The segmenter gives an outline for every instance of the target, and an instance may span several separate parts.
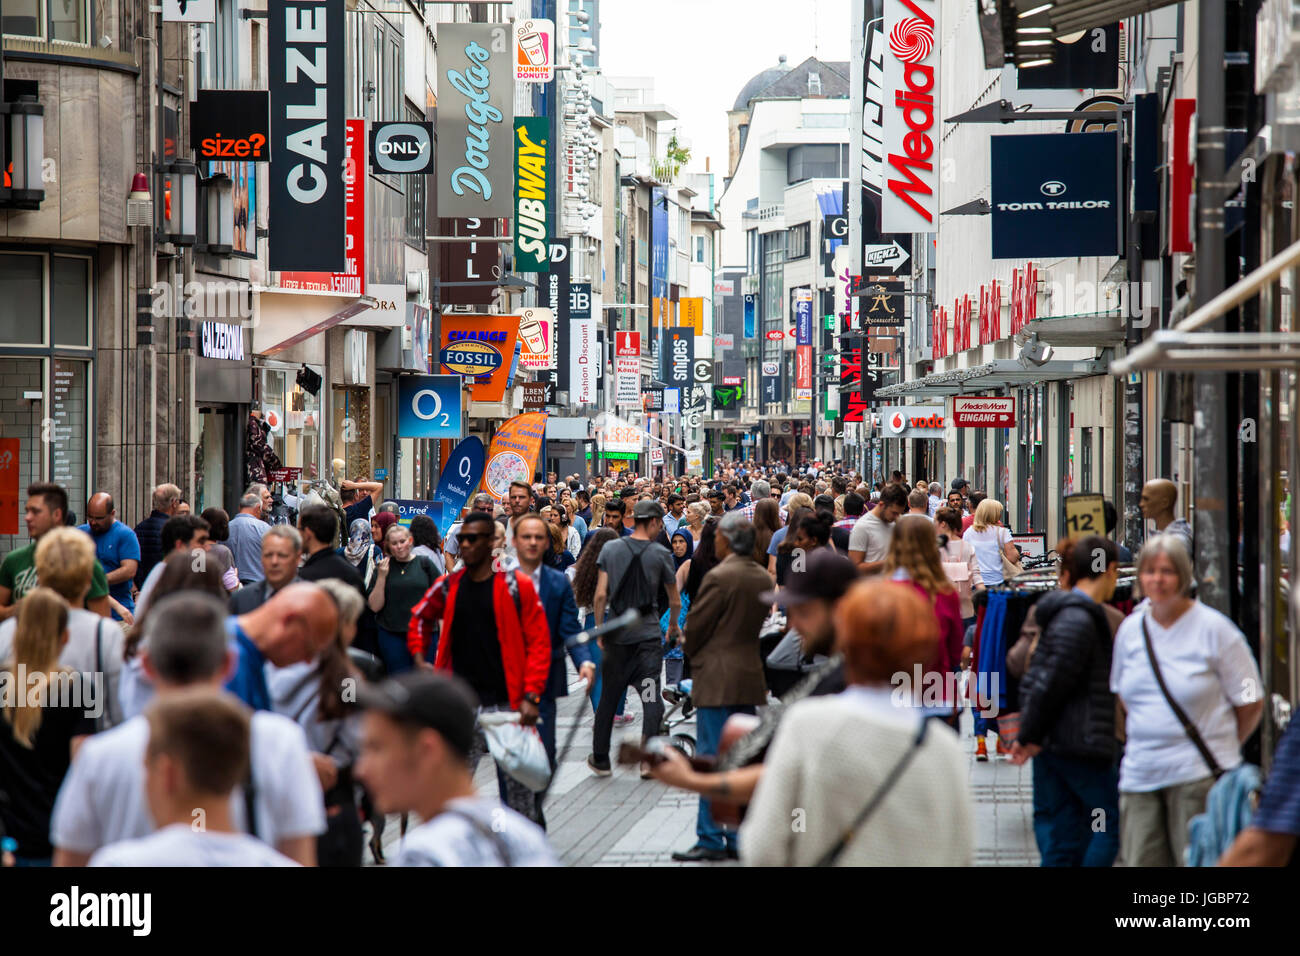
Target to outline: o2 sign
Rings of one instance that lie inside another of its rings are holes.
[[[460,438],[462,427],[461,387],[464,378],[454,375],[412,375],[399,378],[398,438]]]

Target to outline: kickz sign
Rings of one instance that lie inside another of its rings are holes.
[[[884,26],[882,118],[885,187],[882,191],[882,231],[890,233],[934,233],[938,225],[938,93],[940,88],[938,34],[939,0],[884,0]]]

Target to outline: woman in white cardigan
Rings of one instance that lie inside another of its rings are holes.
[[[970,866],[974,856],[974,835],[967,765],[956,734],[941,722],[927,720],[916,701],[909,681],[932,657],[939,632],[931,608],[908,583],[875,580],[857,583],[836,607],[837,650],[843,655],[848,688],[841,694],[806,698],[792,705],[782,721],[766,759],[764,772],[739,835],[741,860],[749,865],[930,866]],[[863,811],[874,803],[874,809],[863,819]]]

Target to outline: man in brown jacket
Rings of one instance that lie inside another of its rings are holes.
[[[755,714],[755,707],[766,703],[767,691],[759,649],[759,633],[769,609],[758,597],[771,588],[771,577],[750,557],[755,541],[755,528],[738,510],[721,518],[714,541],[720,563],[705,575],[687,616],[684,646],[693,674],[692,698],[697,708],[697,755],[716,756],[726,719],[737,713]],[[712,861],[738,858],[736,834],[718,826],[711,815],[709,800],[701,795],[697,820],[697,843],[690,850],[672,854],[678,861]]]

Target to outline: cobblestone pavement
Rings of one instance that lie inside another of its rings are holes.
[[[557,744],[562,749],[576,719],[580,724],[568,754],[561,754],[562,762],[545,806],[549,837],[563,864],[573,866],[635,866],[732,865],[736,864],[683,864],[672,861],[671,852],[693,846],[698,798],[654,781],[641,781],[637,767],[615,767],[612,777],[596,778],[584,763],[591,745],[592,709],[576,684],[574,693],[558,702]],[[978,866],[1038,866],[1038,856],[1032,832],[1032,788],[1030,766],[1017,767],[994,756],[986,763],[975,762],[970,712],[963,715],[963,745],[970,756],[970,781],[977,838],[974,864]],[[621,738],[638,740],[642,732],[640,706],[630,693],[626,712],[636,715],[632,723],[614,729],[612,752],[616,753]],[[474,780],[482,793],[495,793],[497,787],[493,761],[483,758]],[[391,817],[384,833],[385,855],[390,861],[397,856],[400,841],[397,817]],[[693,719],[673,730],[694,735]]]

